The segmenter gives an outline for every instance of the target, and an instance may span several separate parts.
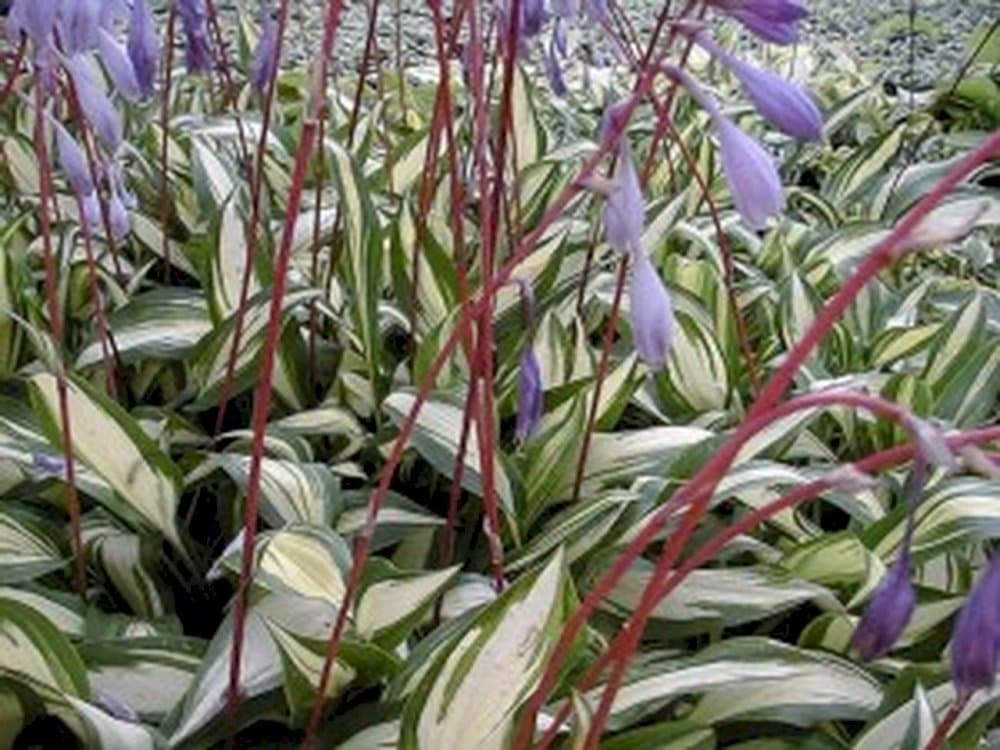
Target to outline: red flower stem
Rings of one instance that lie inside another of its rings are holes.
[[[118,395],[116,365],[120,358],[111,333],[106,314],[104,296],[100,286],[97,266],[94,255],[90,228],[85,218],[81,224],[89,284],[102,354],[102,360],[105,372],[106,388],[112,400],[117,400]],[[79,196],[75,195],[78,213],[82,218],[84,215],[84,206]]]
[[[781,398],[799,369],[870,280],[892,263],[904,242],[932,210],[959,184],[981,165],[1000,153],[1000,130],[993,133],[949,171],[893,228],[888,236],[878,243],[861,265],[820,312],[803,338],[792,350],[761,392],[748,413],[750,418],[769,408]]]
[[[971,694],[966,693],[958,696],[938,725],[933,735],[926,746],[925,750],[941,750],[945,747],[948,737],[961,714],[971,697]]]
[[[617,329],[621,301],[629,267],[627,254],[620,259],[614,296],[609,318],[606,324],[601,356],[595,378],[593,396],[590,406],[588,418],[576,467],[571,497],[571,502],[576,502],[579,496],[585,471],[586,462],[593,433],[596,428],[596,422],[603,382],[606,376]]]
[[[372,0],[364,47],[348,123],[348,136],[347,143],[348,149],[352,146],[356,128],[360,113],[360,108],[371,60],[375,47],[377,21],[380,5],[380,0]]]
[[[626,278],[627,259],[621,265],[617,281],[612,312],[606,325],[604,344],[595,382],[595,399],[592,403],[590,412],[577,462],[571,499],[574,503],[578,498],[593,432],[596,425],[596,412],[603,381],[607,374],[610,352],[617,330],[619,305]],[[588,252],[584,268],[584,279],[581,284],[580,297],[581,302],[588,272],[592,259],[592,249]],[[649,60],[656,37],[655,33],[643,60]],[[643,187],[647,184],[649,175],[645,170],[641,180]],[[650,150],[650,155],[654,152],[657,144],[655,139]],[[668,42],[668,47],[672,42],[675,34],[672,30]],[[674,83],[668,98],[672,97],[677,87]],[[691,8],[690,4],[683,10],[684,14]],[[686,60],[686,51],[681,66]],[[637,80],[637,87],[642,78]],[[647,166],[651,159],[647,158]],[[651,97],[655,102],[655,97]]]
[[[7,101],[14,91],[14,87],[19,78],[26,51],[26,47],[27,41],[26,37],[22,34],[17,50],[11,62],[11,69],[6,82],[0,92],[0,110],[4,107]]]
[[[720,531],[699,548],[665,580],[657,593],[660,601],[680,585],[688,575],[712,559],[732,541],[741,535],[749,533],[766,521],[779,513],[796,507],[824,491],[836,487],[836,478],[828,476],[797,487],[774,501],[752,511]],[[854,463],[852,467],[860,473],[870,474],[910,460],[914,454],[914,445],[905,444],[872,454]],[[578,687],[581,691],[591,688],[616,655],[625,639],[625,631],[620,631],[603,655],[588,671]],[[953,449],[1000,440],[1000,427],[995,426],[955,434],[945,439]],[[560,725],[567,719],[572,709],[572,703],[565,701],[554,717],[548,730],[536,746],[536,750],[548,748],[557,736]]]
[[[767,384],[748,414],[746,420],[727,442],[677,494],[650,519],[634,540],[615,561],[612,567],[590,590],[564,628],[548,663],[540,683],[522,715],[514,747],[522,749],[528,746],[537,714],[554,684],[558,671],[569,652],[570,646],[601,600],[605,598],[662,527],[673,508],[684,502],[706,481],[717,481],[736,453],[735,445],[745,440],[745,431],[762,416],[769,421],[777,417],[783,407],[764,406],[768,397],[774,400],[780,397],[795,372],[811,351],[831,329],[836,321],[869,279],[890,262],[896,251],[925,216],[946,196],[948,192],[978,166],[1000,150],[1000,133],[995,133],[951,170],[932,191],[911,210],[884,241],[878,244],[869,257],[819,314],[810,329]],[[675,535],[672,539],[682,545],[688,539]]]
[[[67,484],[67,502],[74,559],[74,587],[82,599],[86,597],[86,572],[81,521],[81,507],[77,489],[71,425],[68,403],[68,391],[63,348],[65,341],[65,332],[59,301],[57,265],[52,240],[52,228],[49,213],[54,197],[51,173],[51,166],[45,132],[45,117],[42,82],[36,73],[34,89],[35,99],[34,147],[39,166],[39,207],[38,211],[43,247],[45,274],[45,293],[50,326],[59,360],[55,363],[55,371]]]
[[[283,323],[282,312],[295,229],[319,123],[325,116],[327,73],[342,10],[342,0],[329,0],[320,55],[312,77],[307,105],[308,113],[303,125],[295,160],[277,258],[268,319],[253,407],[251,456],[244,517],[244,535],[239,584],[234,603],[232,647],[231,651],[227,707],[231,727],[235,729],[240,687],[241,661],[248,605],[247,598],[254,560],[256,527],[258,519],[265,437],[271,400],[273,377]],[[307,741],[315,732],[329,677],[329,669],[323,670]],[[283,0],[282,17],[287,13],[287,0]],[[344,606],[338,616],[347,613]]]
[[[317,152],[317,177],[314,192],[314,204],[312,234],[310,252],[310,283],[316,287],[322,287],[322,282],[319,278],[319,255],[321,247],[321,238],[320,233],[323,201],[322,197],[326,171],[325,164],[325,149],[323,145],[325,138],[326,118],[319,120],[317,140],[321,145]],[[316,394],[317,371],[317,354],[316,350],[319,324],[317,300],[310,300],[309,305],[309,312],[307,368],[307,388],[308,398],[312,399]]]
[[[160,178],[159,215],[162,238],[162,253],[164,260],[164,279],[166,284],[170,283],[172,261],[168,227],[170,207],[168,160],[169,154],[169,141],[170,95],[172,87],[176,17],[175,4],[170,2],[167,9],[167,27],[164,54],[164,75],[160,101]]]
[[[668,550],[686,543],[685,524],[694,514],[695,504],[708,505],[713,490],[744,443],[760,430],[782,417],[804,409],[821,407],[834,403],[854,403],[887,416],[904,415],[906,411],[880,398],[842,391],[806,395],[779,405],[775,409],[755,418],[744,421],[716,454],[668,501],[655,511],[633,540],[614,561],[610,570],[596,582],[565,625],[547,664],[546,669],[522,716],[514,747],[518,750],[526,750],[529,746],[537,714],[555,683],[559,670],[569,653],[571,645],[601,601],[608,596],[633,563],[664,527],[675,511],[692,502],[692,508],[682,521],[681,528],[671,535]]]
[[[468,335],[472,321],[481,314],[486,297],[482,296],[462,309],[456,329],[444,341],[422,380],[412,406],[400,426],[399,432],[380,475],[379,482],[369,502],[364,526],[356,538],[353,563],[340,607],[328,641],[323,673],[328,675],[338,654],[347,616],[362,576],[374,533],[378,514],[388,494],[390,484],[414,429],[417,417],[444,365],[452,355],[459,341]],[[562,191],[539,221],[537,226],[519,242],[507,262],[499,269],[492,282],[484,291],[494,292],[509,279],[512,273],[537,245],[544,233],[564,212],[567,206],[583,188],[583,183],[590,176],[621,134],[621,127],[612,127],[598,149],[582,166],[575,180]],[[640,96],[647,91],[653,80],[653,75],[644,75],[638,94]],[[629,119],[638,99],[637,95],[631,100],[624,113],[623,122]],[[315,730],[307,734],[303,750],[311,750],[315,737]]]
[[[279,65],[274,65],[271,70],[262,109],[260,131],[256,148],[256,160],[251,175],[251,210],[247,230],[243,272],[241,278],[240,293],[233,319],[233,334],[220,393],[218,410],[213,433],[214,440],[222,433],[227,407],[234,387],[236,363],[240,349],[249,299],[250,284],[255,271],[262,208],[261,199],[263,176],[271,118],[277,87],[277,76]],[[278,13],[275,55],[277,60],[281,59],[288,14],[289,0],[281,0]],[[247,154],[243,160],[250,160]]]
[[[784,416],[804,409],[842,405],[865,409],[880,417],[892,420],[907,427],[910,414],[905,408],[879,397],[859,393],[834,391],[813,393],[784,402],[771,411],[745,421],[719,454],[718,465],[713,473],[703,472],[702,487],[696,487],[697,476],[663,507],[674,509],[681,507],[682,497],[687,489],[694,487],[688,494],[693,496],[677,530],[670,535],[636,610],[622,629],[625,641],[618,649],[608,650],[616,655],[616,662],[592,721],[584,750],[594,750],[608,718],[614,697],[621,684],[649,618],[662,598],[659,588],[670,576],[670,572],[682,553],[684,547],[707,510],[716,487],[745,443],[755,434]]]

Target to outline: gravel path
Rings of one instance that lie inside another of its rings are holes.
[[[914,0],[915,55],[913,80],[910,79],[909,0],[806,0],[812,13],[805,27],[805,43],[840,45],[883,68],[888,78],[906,87],[927,88],[951,78],[958,69],[970,35],[977,26],[987,26],[1000,16],[1000,5],[994,0]],[[405,65],[430,63],[434,51],[433,30],[428,9],[424,0],[382,0],[378,33],[380,50],[393,56],[396,42],[395,11],[398,6],[401,22],[400,39]],[[341,34],[345,44],[338,45],[353,60],[361,55],[367,24],[367,4],[352,3],[345,12]],[[322,5],[314,0],[303,0],[297,4],[296,22],[301,31],[293,43],[293,50],[305,55],[309,28],[315,28]],[[621,0],[638,28],[648,27],[663,3],[647,0]]]

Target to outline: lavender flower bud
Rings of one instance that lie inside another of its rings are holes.
[[[568,53],[568,34],[566,22],[563,18],[557,18],[556,22],[554,26],[552,40],[554,45],[560,56],[565,57]]]
[[[97,34],[100,55],[106,69],[118,93],[127,100],[134,102],[139,100],[142,94],[132,62],[124,47],[105,29],[99,27]]]
[[[131,221],[126,208],[119,193],[112,188],[110,195],[108,206],[111,235],[114,242],[119,243],[123,241],[129,233],[131,228]]]
[[[42,476],[55,477],[61,478],[65,476],[66,470],[66,463],[64,458],[53,455],[40,453],[32,454],[32,464],[36,471]]]
[[[113,105],[105,92],[96,83],[88,70],[86,60],[78,55],[65,60],[65,65],[72,78],[81,110],[88,121],[92,126],[102,144],[112,153],[116,152],[123,140],[123,125],[120,115]]]
[[[63,50],[66,54],[75,54],[92,49],[97,43],[97,31],[99,27],[101,11],[101,0],[63,0],[59,19],[60,39]]]
[[[186,49],[186,61],[189,72],[196,73],[209,73],[212,67],[211,53],[207,27],[207,13],[204,0],[177,0],[176,8],[180,17],[187,44]]]
[[[544,60],[546,73],[549,81],[552,92],[554,95],[561,98],[566,96],[567,88],[559,60],[557,56],[554,43],[549,44]]]
[[[722,165],[735,207],[747,224],[753,229],[763,229],[770,218],[780,213],[784,206],[784,198],[781,180],[773,160],[761,146],[726,117],[717,114],[715,120],[719,135]]]
[[[627,140],[622,136],[617,149],[617,159],[612,177],[610,191],[607,197],[603,216],[607,240],[612,247],[620,252],[627,252],[639,248],[645,213],[644,201],[638,176]]]
[[[551,5],[554,14],[561,19],[572,20],[579,12],[579,4],[578,0],[552,0]]]
[[[264,94],[276,72],[277,67],[278,23],[268,12],[264,21],[261,34],[251,67],[249,78],[252,88],[260,94]]]
[[[544,0],[520,0],[520,7],[521,16],[520,23],[520,34],[522,38],[529,39],[539,34],[547,19],[547,15],[544,4]]]
[[[101,214],[100,203],[96,190],[81,198],[81,214],[79,218],[81,224],[93,233],[99,227],[102,219]]]
[[[630,294],[631,323],[635,346],[642,360],[653,370],[659,370],[664,367],[674,339],[676,325],[671,301],[661,279],[646,254],[637,248],[632,254],[633,261]]]
[[[898,639],[908,624],[915,606],[916,596],[910,578],[910,560],[908,550],[904,549],[889,569],[884,580],[875,593],[868,608],[861,619],[852,638],[851,645],[863,660],[872,660],[880,657],[887,653]]]
[[[520,360],[519,379],[519,398],[515,434],[517,440],[523,442],[531,435],[536,428],[541,418],[543,410],[543,389],[540,366],[529,341],[522,351]]]
[[[690,33],[696,42],[729,67],[739,80],[746,94],[760,114],[776,128],[794,137],[804,140],[817,140],[821,137],[823,121],[821,113],[807,93],[799,86],[772,72],[758,68],[731,54],[715,42],[705,30],[689,24],[678,24],[679,30]]]
[[[49,46],[49,39],[58,10],[58,0],[16,0],[8,13],[7,23],[8,27],[8,34],[11,38],[12,43],[17,43],[21,32],[25,34],[39,47]]]
[[[82,148],[78,143],[62,125],[53,118],[49,118],[55,134],[55,139],[59,163],[74,193],[80,198],[84,198],[94,193],[95,188],[87,159]]]
[[[997,673],[1000,668],[1000,555],[994,555],[986,571],[967,600],[955,624],[951,646],[951,667],[953,682],[960,695],[969,695],[977,690],[991,688],[995,685]]]
[[[596,24],[600,24],[607,19],[609,14],[607,0],[583,0],[583,6],[590,21]]]
[[[134,0],[131,15],[127,43],[127,52],[135,72],[141,95],[145,97],[153,94],[160,55],[160,42],[152,13],[147,0]]]
[[[808,15],[808,11],[800,4],[791,0],[712,0],[712,4],[739,22],[751,32],[763,40],[779,44],[790,44],[796,42],[799,36],[799,22]]]

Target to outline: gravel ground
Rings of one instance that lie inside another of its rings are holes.
[[[805,43],[838,45],[848,48],[865,60],[880,64],[890,79],[908,88],[928,88],[951,78],[958,69],[970,34],[978,25],[987,25],[1000,17],[1000,5],[994,0],[914,0],[914,76],[910,79],[909,0],[806,0],[811,11],[805,30]],[[421,0],[384,0],[381,5],[378,39],[380,50],[392,59],[396,44],[396,11],[401,19],[399,40],[406,66],[430,63],[434,50],[433,29],[426,3]],[[360,58],[364,43],[367,20],[366,3],[352,3],[344,14],[341,34],[345,44],[337,45],[348,54],[340,56],[342,63]],[[293,37],[292,52],[297,56],[304,55],[323,4],[312,0],[303,0],[297,4],[294,22],[300,32]],[[661,6],[660,2],[624,0],[630,16],[638,28],[648,27]]]

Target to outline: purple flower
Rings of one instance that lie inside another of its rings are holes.
[[[608,18],[608,5],[607,0],[583,0],[583,6],[587,16],[592,23],[599,24]]]
[[[770,218],[780,213],[784,205],[784,198],[781,180],[773,160],[761,146],[726,117],[717,114],[714,118],[718,130],[723,170],[731,192],[734,205],[747,224],[754,229],[763,229]]]
[[[578,0],[552,0],[551,5],[553,11],[555,15],[562,19],[571,20],[579,13],[579,5]]]
[[[83,150],[79,144],[61,124],[53,118],[49,119],[54,130],[56,146],[59,163],[74,193],[82,199],[94,193],[95,188],[88,162]]]
[[[910,559],[908,550],[904,549],[889,569],[883,581],[875,593],[868,608],[861,619],[852,637],[851,645],[863,660],[873,660],[886,654],[901,635],[909,621],[915,606],[916,596],[910,578]]]
[[[66,59],[65,64],[72,78],[80,108],[87,120],[92,126],[98,138],[109,152],[115,153],[121,144],[123,137],[123,125],[121,117],[106,94],[94,80],[89,71],[87,61],[79,55]]]
[[[664,367],[673,342],[675,331],[675,320],[671,301],[661,279],[646,254],[637,248],[632,254],[633,261],[630,294],[631,323],[635,346],[642,360],[653,370],[659,370]]]
[[[557,55],[554,42],[549,44],[544,60],[546,73],[553,93],[558,97],[566,97],[567,89],[560,62]]]
[[[92,232],[100,225],[102,219],[101,214],[100,202],[96,190],[81,198],[81,208],[80,223],[85,227]]]
[[[110,33],[103,28],[99,28],[97,32],[98,42],[101,58],[112,82],[120,95],[129,101],[135,102],[141,98],[142,93],[133,64],[124,46],[117,41]]]
[[[99,27],[101,11],[101,0],[63,0],[59,21],[60,39],[65,54],[75,54],[92,49],[97,43],[97,32]]]
[[[261,34],[251,67],[249,78],[252,88],[262,95],[266,91],[277,70],[278,22],[268,12],[264,21]]]
[[[539,34],[544,24],[547,19],[547,15],[544,4],[544,0],[520,0],[520,36],[525,39],[531,38]]]
[[[967,600],[955,624],[951,646],[951,666],[953,682],[959,694],[968,695],[980,689],[988,689],[994,686],[1000,665],[1000,555],[994,555],[986,571]]]
[[[39,453],[34,453],[32,457],[33,466],[39,474],[43,476],[60,477],[65,476],[66,470],[66,463],[64,458],[54,455]]]
[[[517,440],[523,442],[530,436],[537,426],[541,418],[543,410],[543,389],[540,366],[534,352],[529,339],[521,353],[518,384],[519,390],[518,409],[515,432]]]
[[[788,44],[796,42],[799,36],[799,22],[808,15],[808,11],[800,4],[791,0],[712,0],[712,4],[742,24],[751,32],[763,40],[779,44]]]
[[[142,96],[149,96],[154,92],[157,71],[160,55],[160,43],[152,13],[147,0],[135,0],[132,8],[127,43],[127,51],[133,67]]]
[[[110,192],[110,197],[108,205],[110,227],[112,239],[117,243],[122,242],[130,232],[131,224],[130,218],[127,210],[118,191],[112,189]]]
[[[615,167],[605,205],[604,214],[605,233],[609,244],[620,252],[628,252],[639,247],[640,239],[644,224],[645,207],[641,188],[628,142],[623,134],[619,142]]]
[[[794,137],[804,140],[817,140],[821,137],[823,121],[821,113],[807,93],[799,86],[774,73],[756,67],[731,54],[714,41],[704,29],[687,25],[679,26],[682,30],[691,33],[696,42],[729,67],[739,80],[746,94],[763,117],[776,128]]]
[[[568,32],[566,23],[562,18],[558,18],[553,29],[552,41],[556,49],[563,58],[568,55]]]
[[[204,0],[177,0],[176,8],[179,14],[186,39],[186,61],[189,72],[196,73],[206,73],[211,71],[212,64],[207,24],[207,13]]]
[[[49,37],[58,11],[59,0],[15,0],[9,11],[7,19],[8,34],[13,44],[19,40],[19,34],[23,32],[39,47],[48,46],[50,41]]]

